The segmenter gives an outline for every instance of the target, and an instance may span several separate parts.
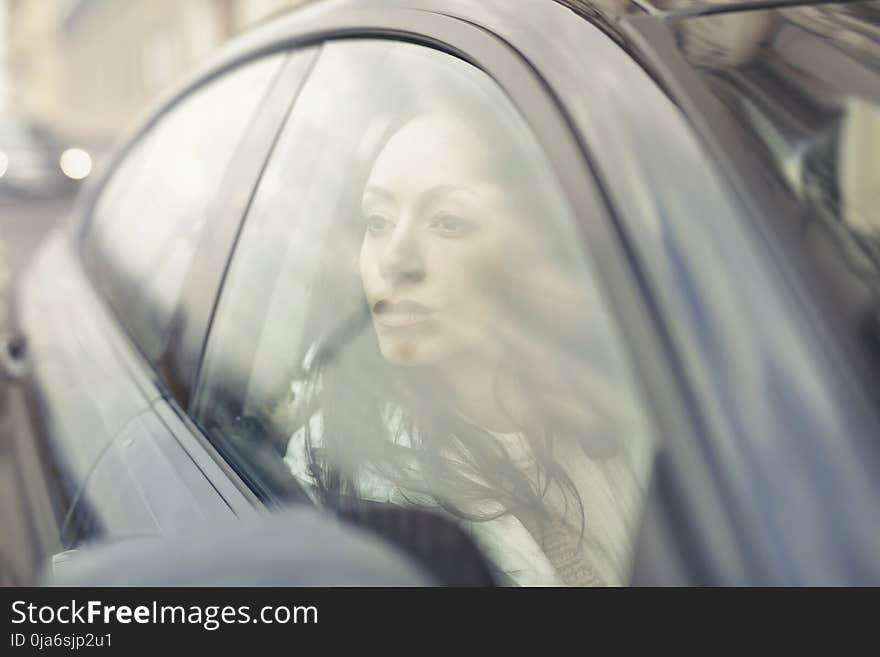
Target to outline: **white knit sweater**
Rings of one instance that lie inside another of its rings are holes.
[[[629,437],[613,458],[591,459],[574,443],[562,446],[557,456],[574,482],[584,508],[585,529],[582,541],[579,531],[563,530],[559,524],[546,528],[539,542],[519,518],[509,513],[492,520],[475,522],[456,519],[474,540],[504,579],[523,586],[592,585],[625,585],[629,570],[634,534],[643,501],[643,491],[650,463],[651,449],[650,441],[641,436]],[[358,494],[362,499],[411,506],[416,497],[366,465],[358,474]],[[293,474],[310,494],[315,494],[316,482],[308,467],[304,430],[300,429],[291,436],[286,452],[285,461]],[[514,461],[528,468],[530,461],[525,443],[519,435],[492,433],[507,449]],[[390,434],[400,446],[410,447],[409,438],[398,430],[400,415],[389,409],[384,418]],[[311,442],[320,446],[323,433],[323,418],[319,413],[310,419]],[[439,509],[434,501],[425,499],[424,505]]]

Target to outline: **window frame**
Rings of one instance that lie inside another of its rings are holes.
[[[118,141],[103,165],[99,175],[89,181],[77,201],[75,212],[78,218],[72,236],[74,249],[85,274],[94,287],[97,297],[120,328],[138,362],[138,378],[148,380],[152,388],[165,395],[173,385],[164,372],[165,353],[155,363],[150,360],[118,317],[118,313],[100,291],[95,279],[96,273],[90,263],[88,252],[93,229],[96,205],[121,166],[152,133],[156,126],[175,111],[191,96],[198,93],[223,76],[257,61],[278,54],[281,58],[278,70],[265,89],[263,97],[255,112],[248,122],[240,140],[233,147],[233,152],[224,179],[233,171],[260,171],[282,123],[279,113],[289,106],[292,92],[277,83],[289,72],[290,54],[275,49],[235,60],[199,73],[163,100],[140,121],[135,123],[135,128]],[[213,217],[206,223],[189,269],[193,268],[198,260],[205,257],[204,242],[209,241],[220,225],[239,221],[244,211],[242,203],[229,202],[249,198],[256,186],[256,180],[250,177],[233,178],[235,184],[222,189],[217,206],[223,208],[223,213]],[[171,320],[172,327],[184,301],[187,275]]]
[[[648,293],[635,258],[622,237],[612,207],[598,181],[582,136],[568,117],[564,107],[540,75],[514,47],[489,29],[463,19],[423,10],[382,8],[373,10],[353,9],[326,16],[313,23],[290,24],[297,32],[283,35],[277,45],[291,50],[343,39],[390,39],[430,47],[469,63],[484,72],[509,97],[544,152],[575,217],[590,219],[578,221],[575,230],[579,232],[618,331],[634,382],[658,440],[677,432],[693,432],[694,426],[688,403],[681,390],[681,371],[675,364],[658,313],[646,299]],[[186,413],[193,425],[193,392],[199,387],[205,348],[211,333],[207,325],[195,380],[188,392]],[[266,490],[256,490],[257,496],[270,505],[281,501]],[[246,476],[235,464],[227,463],[242,477]],[[280,31],[288,27],[284,24],[272,27]],[[241,225],[248,219],[243,215]]]
[[[211,323],[235,244],[266,165],[288,115],[321,49],[312,47],[284,53],[286,58],[249,130],[245,132],[242,142],[248,144],[230,164],[226,177],[239,183],[224,193],[223,213],[214,219],[210,230],[203,235],[195,252],[171,322],[169,342],[157,366],[170,394],[182,408],[188,408],[196,374],[200,366]]]

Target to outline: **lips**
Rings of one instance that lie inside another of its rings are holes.
[[[402,328],[416,325],[431,317],[435,311],[430,308],[412,300],[391,301],[384,299],[376,303],[373,308],[374,315],[380,324],[389,328]]]

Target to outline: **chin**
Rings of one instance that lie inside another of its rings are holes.
[[[427,344],[419,340],[385,339],[380,341],[380,350],[384,358],[390,363],[404,367],[431,366],[443,360],[443,354],[432,345]]]

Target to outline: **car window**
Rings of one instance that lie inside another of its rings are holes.
[[[167,331],[200,235],[210,215],[220,210],[214,206],[224,186],[224,176],[231,159],[284,57],[279,55],[253,62],[197,89],[168,111],[134,146],[114,172],[98,198],[88,230],[85,255],[95,281],[141,350],[153,361],[159,358],[167,341]]]
[[[259,186],[234,254],[217,310],[195,396],[192,415],[238,472],[267,500],[306,499],[325,509],[343,509],[379,503],[427,508],[461,523],[492,561],[499,582],[514,584],[625,584],[653,446],[645,410],[630,377],[620,337],[599,289],[571,210],[532,131],[499,87],[483,72],[454,57],[414,44],[351,39],[327,44],[293,108]]]

